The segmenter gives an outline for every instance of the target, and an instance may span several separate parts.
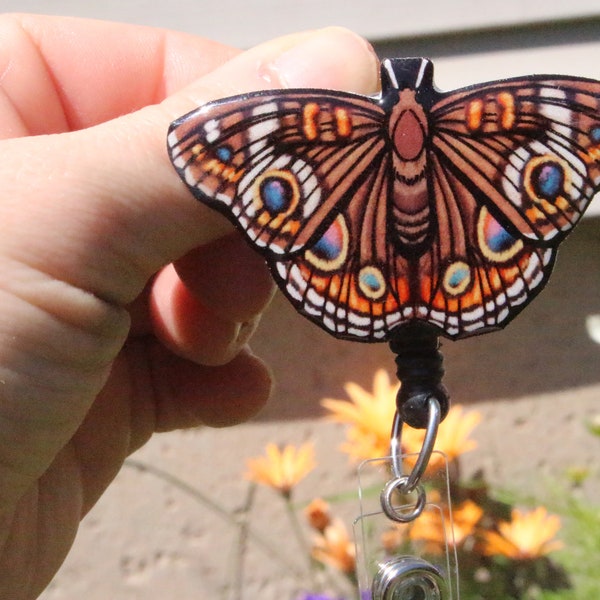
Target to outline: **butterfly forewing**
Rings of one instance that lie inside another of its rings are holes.
[[[540,243],[556,243],[566,235],[578,221],[600,185],[600,172],[597,160],[600,135],[600,82],[563,78],[532,77],[480,85],[446,95],[432,109],[433,147],[445,168],[452,171],[494,213],[505,220],[513,231]]]
[[[355,95],[312,90],[299,92],[260,92],[208,104],[174,123],[169,134],[169,150],[175,166],[196,196],[214,206],[241,227],[256,245],[279,255],[297,252],[332,220],[337,206],[347,201],[371,164],[383,151],[382,126],[384,112],[369,100]]]

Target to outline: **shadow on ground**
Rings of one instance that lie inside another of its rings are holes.
[[[586,330],[586,320],[589,315],[600,314],[600,218],[591,218],[583,221],[572,235],[562,244],[553,274],[544,291],[505,330],[457,342],[445,341],[443,345],[446,371],[445,382],[455,402],[472,403],[482,400],[514,399],[529,395],[575,388],[600,383],[600,346],[591,340]],[[336,340],[297,314],[282,296],[278,295],[264,319],[252,345],[255,352],[266,359],[272,367],[277,383],[272,400],[258,418],[262,420],[313,417],[321,413],[318,403],[323,396],[343,398],[343,383],[351,379],[370,389],[374,371],[381,366],[394,373],[393,356],[386,344],[363,344]]]

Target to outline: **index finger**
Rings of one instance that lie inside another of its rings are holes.
[[[0,17],[0,138],[63,132],[89,127],[158,102],[236,55],[239,51],[216,42],[177,32],[147,27],[73,18],[11,14]]]

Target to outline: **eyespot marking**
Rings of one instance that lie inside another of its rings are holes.
[[[347,225],[342,215],[340,213],[319,240],[308,250],[305,253],[306,260],[314,266],[323,271],[333,271],[339,269],[347,258],[349,242],[349,235]]]
[[[370,265],[368,265],[361,268],[358,275],[358,285],[360,290],[365,297],[371,300],[379,300],[385,293],[387,288],[385,280],[380,268]]]
[[[444,273],[443,280],[443,287],[445,292],[451,296],[459,296],[466,292],[472,282],[471,268],[467,263],[461,260],[458,260],[448,265]]]
[[[477,223],[477,238],[479,247],[485,258],[492,262],[499,263],[505,263],[514,257],[523,247],[523,241],[514,237],[491,215],[486,207],[482,207],[480,211]]]

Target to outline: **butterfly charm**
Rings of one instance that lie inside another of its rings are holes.
[[[172,123],[167,144],[173,164],[194,195],[229,218],[264,255],[280,288],[298,310],[337,337],[363,341],[386,341],[399,326],[423,322],[448,338],[461,338],[503,327],[542,289],[551,272],[558,244],[573,228],[600,187],[600,82],[563,76],[531,76],[491,82],[443,93],[433,87],[433,64],[424,58],[384,60],[381,72],[382,92],[376,97],[319,89],[261,91],[212,102]]]

